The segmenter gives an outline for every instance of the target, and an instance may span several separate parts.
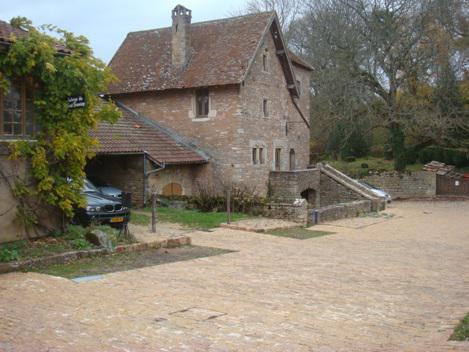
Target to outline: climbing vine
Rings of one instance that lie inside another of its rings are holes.
[[[108,67],[94,56],[86,38],[51,26],[34,27],[30,21],[25,18],[18,17],[11,20],[11,24],[28,32],[27,36],[10,38],[12,42],[8,49],[0,52],[0,89],[4,92],[17,80],[26,78],[32,80],[34,87],[34,118],[38,131],[32,140],[10,141],[9,146],[11,151],[10,160],[27,160],[29,167],[28,177],[16,177],[11,191],[18,200],[17,214],[27,226],[36,225],[40,223],[36,210],[38,206],[51,206],[59,210],[67,217],[71,217],[75,206],[82,206],[84,201],[80,194],[87,160],[93,156],[93,149],[97,143],[88,133],[101,121],[114,121],[118,119],[119,113],[115,105],[100,98],[99,94],[105,92],[108,85],[114,78]],[[84,96],[86,104],[83,108],[69,109],[67,98],[76,95]]]

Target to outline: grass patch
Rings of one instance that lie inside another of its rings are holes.
[[[352,177],[362,177],[368,175],[369,171],[394,171],[394,160],[387,160],[383,158],[367,157],[369,158],[357,158],[354,162],[349,162],[341,160],[326,160],[330,165],[342,172]],[[407,165],[405,170],[412,171],[418,171],[422,170],[423,164],[414,164],[412,165]],[[366,164],[369,166],[367,168],[363,168],[361,164]]]
[[[456,327],[453,333],[450,337],[450,340],[463,341],[469,341],[469,312],[460,322]]]
[[[160,207],[161,208],[157,208],[157,219],[162,222],[177,223],[190,228],[207,229],[218,227],[227,220],[226,212],[203,212],[196,210]],[[236,221],[246,219],[250,217],[249,215],[242,213],[232,213],[231,216],[232,221]],[[148,213],[148,215],[140,214],[148,217],[148,225],[151,220],[151,211],[148,207],[143,210]]]
[[[56,233],[51,236],[32,240],[20,240],[12,242],[0,244],[0,262],[7,262],[47,256],[77,250],[96,248],[96,246],[86,240],[85,235],[86,237],[87,230],[80,226],[70,225],[65,233]]]
[[[29,269],[31,271],[68,278],[73,278],[85,276],[96,275],[129,270],[175,262],[180,261],[184,261],[198,258],[218,255],[233,252],[233,251],[218,248],[195,246],[184,246],[184,247],[169,249],[153,249],[145,251],[122,253],[117,253],[109,255],[84,258],[65,264],[59,264]]]
[[[301,240],[329,235],[335,234],[335,232],[324,231],[312,230],[302,227],[293,227],[295,228],[279,229],[268,231],[265,233],[272,235],[282,237],[287,237]]]
[[[100,248],[94,244],[89,242],[86,238],[87,234],[92,228],[86,228],[76,225],[69,225],[67,229],[64,233],[57,232],[49,236],[31,240],[20,240],[12,242],[0,244],[0,262],[5,262],[25,260],[34,258],[45,257],[57,254],[73,251]],[[106,225],[99,225],[93,227],[106,233],[114,246],[124,244],[134,243],[135,239],[131,236],[124,236],[117,230]]]
[[[132,212],[130,218],[130,223],[138,225],[143,225],[145,226],[150,224],[151,222],[151,215],[149,215],[138,213]]]

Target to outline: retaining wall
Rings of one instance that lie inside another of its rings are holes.
[[[415,172],[387,172],[372,174],[363,178],[363,180],[375,186],[384,190],[390,194],[393,199],[419,197],[432,197],[436,195],[436,173],[427,171],[419,171]]]
[[[307,222],[309,225],[314,224],[314,212],[317,211],[318,215],[318,223],[321,223],[345,218],[356,217],[361,215],[372,211],[372,202],[369,200],[360,200],[351,202],[332,205],[324,207],[317,209],[310,209],[308,212],[308,218]]]

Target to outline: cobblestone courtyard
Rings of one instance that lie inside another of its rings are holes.
[[[193,244],[237,250],[228,254],[104,275],[102,280],[78,283],[63,279],[35,273],[14,273],[0,276],[0,351],[316,351],[321,352],[344,351],[469,351],[469,343],[447,342],[457,320],[469,311],[469,202],[406,202],[393,204],[386,212],[394,216],[371,219],[361,218],[314,227],[319,230],[335,231],[336,235],[300,240],[226,229],[192,233]]]

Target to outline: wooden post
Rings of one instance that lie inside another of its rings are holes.
[[[230,187],[227,191],[227,202],[226,200],[227,208],[227,224],[230,224],[231,220],[231,189]]]
[[[156,211],[156,206],[157,196],[156,192],[153,192],[152,195],[152,227],[151,231],[152,233],[156,233],[156,224],[157,220]]]

